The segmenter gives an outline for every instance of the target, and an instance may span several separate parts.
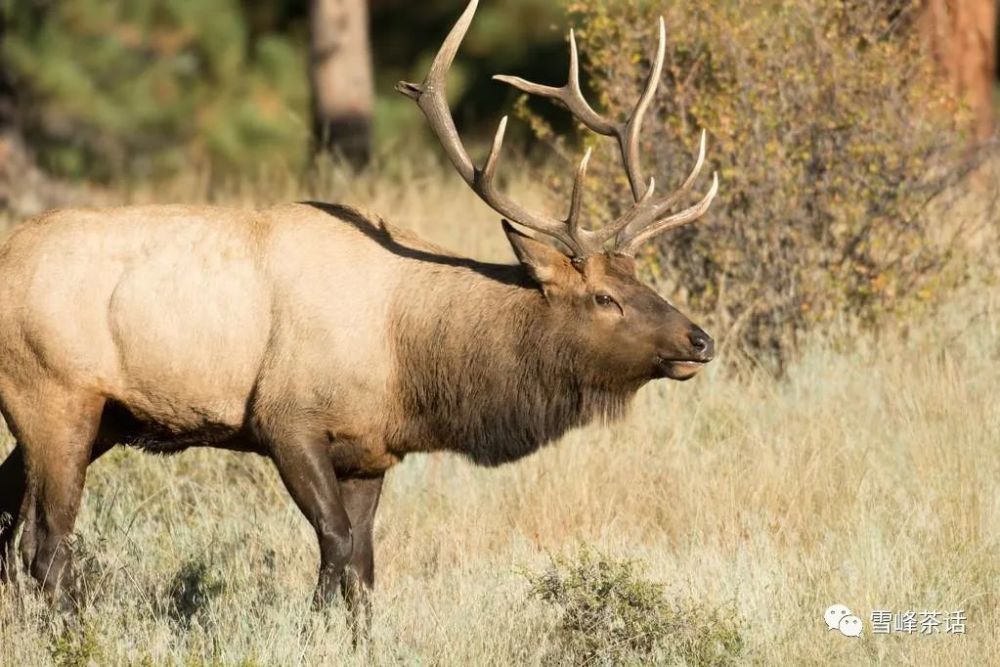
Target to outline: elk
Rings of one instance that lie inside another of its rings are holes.
[[[445,98],[445,77],[477,7],[473,0],[445,39],[423,84],[401,83],[396,88],[416,101],[452,164],[475,194],[504,218],[503,229],[518,261],[515,265],[490,264],[454,255],[350,207],[303,202],[259,210],[164,205],[52,211],[18,227],[0,250],[0,410],[17,444],[0,468],[0,567],[11,576],[18,551],[24,567],[56,603],[76,603],[74,568],[68,546],[89,465],[117,444],[162,455],[205,446],[270,457],[292,498],[316,532],[320,567],[313,603],[322,608],[341,590],[349,608],[357,609],[374,583],[372,528],[386,471],[412,452],[452,451],[488,467],[522,458],[578,426],[619,415],[637,390],[652,379],[689,379],[714,356],[713,340],[637,277],[635,255],[641,243],[704,215],[719,188],[717,177],[697,204],[673,213],[692,188],[705,160],[704,132],[694,169],[676,193],[656,198],[653,179],[642,180],[637,146],[643,119],[660,77],[665,47],[664,23],[645,89],[627,121],[616,123],[595,112],[581,94],[577,48],[572,36],[569,81],[559,89],[499,76],[514,87],[559,102],[593,131],[617,139],[635,204],[608,225],[590,230],[581,224],[581,200],[589,154],[579,164],[566,219],[528,211],[497,189],[495,179],[506,121],[502,121],[483,168],[474,166],[456,131]],[[24,526],[17,551],[13,537]]]

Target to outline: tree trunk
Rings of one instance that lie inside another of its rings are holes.
[[[373,70],[368,30],[367,0],[310,0],[310,75],[312,90],[313,133],[314,151],[343,155],[354,167],[365,166],[371,155],[371,124],[374,96]]]
[[[979,141],[984,141],[992,136],[996,126],[996,111],[994,103],[994,88],[996,84],[997,32],[997,0],[925,0],[923,27],[930,49],[942,72],[956,93],[969,104],[972,113],[975,138]]]
[[[13,130],[15,118],[15,107],[14,86],[3,58],[0,55],[0,138]],[[6,18],[5,12],[0,11],[0,44],[2,44],[7,31]]]

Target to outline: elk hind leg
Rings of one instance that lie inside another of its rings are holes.
[[[27,570],[41,585],[45,592],[65,606],[73,604],[76,584],[69,541],[79,508],[87,469],[90,462],[104,402],[101,397],[51,389],[43,394],[44,400],[35,402],[21,415],[14,415],[27,473],[27,482],[22,512],[25,527],[21,542],[21,554]]]

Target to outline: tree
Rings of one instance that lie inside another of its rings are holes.
[[[931,51],[944,76],[953,88],[969,105],[972,112],[976,140],[983,141],[992,136],[996,126],[996,110],[994,104],[994,87],[996,83],[997,35],[997,0],[925,0],[923,27]]]
[[[369,40],[367,0],[310,0],[310,79],[312,94],[313,133],[314,151],[340,154],[356,167],[365,166],[371,155],[371,134],[374,91],[372,58]]]
[[[14,115],[15,107],[14,88],[10,73],[0,52],[0,170],[2,170],[6,160],[5,144],[7,135],[14,130]],[[5,11],[0,11],[0,42],[2,44],[7,30],[7,17]]]

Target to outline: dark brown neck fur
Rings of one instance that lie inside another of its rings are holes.
[[[582,356],[567,344],[563,325],[521,267],[470,263],[465,266],[435,266],[420,278],[426,289],[397,303],[393,332],[397,363],[396,388],[401,418],[399,440],[406,441],[406,449],[426,450],[443,449],[461,452],[480,465],[497,465],[526,456],[569,430],[598,418],[610,419],[620,416],[637,387],[602,386],[586,378]]]

